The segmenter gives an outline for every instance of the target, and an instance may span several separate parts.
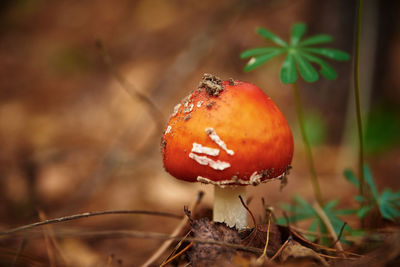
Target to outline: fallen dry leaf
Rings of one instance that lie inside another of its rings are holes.
[[[304,261],[308,261],[313,262],[318,265],[328,266],[328,263],[313,250],[304,246],[303,246],[299,243],[293,240],[290,240],[286,247],[283,249],[280,255],[280,259],[282,262],[286,262],[297,261],[295,262]]]

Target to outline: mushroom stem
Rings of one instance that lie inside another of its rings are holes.
[[[218,186],[214,186],[214,201],[213,216],[213,220],[217,222],[223,222],[230,227],[235,227],[238,229],[244,229],[247,225],[247,212],[245,208],[240,201],[239,194],[245,202],[246,198],[246,186],[229,186],[222,188]]]

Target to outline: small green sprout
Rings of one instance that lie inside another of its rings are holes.
[[[247,64],[244,68],[246,72],[250,71],[271,59],[281,54],[287,54],[283,63],[280,74],[281,81],[285,84],[290,84],[296,82],[299,72],[301,77],[307,82],[316,82],[319,78],[319,74],[312,64],[313,63],[320,67],[319,71],[322,76],[329,80],[337,79],[337,72],[327,63],[318,56],[320,56],[339,61],[346,61],[350,58],[349,54],[340,50],[330,48],[314,47],[312,46],[328,43],[333,41],[332,36],[325,34],[315,35],[302,40],[302,38],[306,32],[306,25],[303,23],[295,23],[291,30],[290,44],[286,42],[276,35],[264,28],[258,28],[257,33],[266,39],[271,41],[279,46],[264,47],[247,50],[240,55],[241,58],[250,58]]]

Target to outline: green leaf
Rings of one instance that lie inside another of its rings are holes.
[[[318,34],[320,35],[315,35],[304,40],[299,43],[299,45],[304,46],[320,44],[324,43],[328,43],[332,41],[333,41],[333,37],[329,35],[325,34]]]
[[[263,47],[261,48],[256,48],[244,51],[240,56],[240,58],[246,58],[260,55],[264,54],[268,54],[273,52],[282,51],[282,53],[285,49],[284,48],[274,47]]]
[[[360,185],[358,180],[355,175],[351,169],[345,169],[344,171],[344,175],[347,180],[358,188],[359,186]],[[362,203],[362,200],[361,201]]]
[[[266,29],[262,28],[258,28],[257,31],[258,34],[280,46],[281,46],[285,47],[289,45],[283,40],[279,37]]]
[[[384,205],[379,205],[379,209],[382,215],[385,219],[394,220],[395,218],[400,217],[400,215],[399,211],[392,207],[391,205],[387,204],[382,204]]]
[[[357,229],[351,229],[351,231],[349,231],[350,235],[356,237],[360,237],[365,235],[366,233],[366,231],[365,230]]]
[[[397,200],[399,203],[397,204],[400,204],[400,195],[400,191],[398,192],[397,192],[392,193],[391,191],[392,196],[392,200]],[[384,190],[389,190],[390,192],[390,189],[386,189]]]
[[[373,207],[371,206],[363,206],[358,210],[357,215],[359,218],[363,218],[371,211]]]
[[[326,227],[322,220],[318,220],[319,224],[319,228],[322,234],[328,234],[327,228]],[[329,246],[330,244],[329,239],[326,237],[321,237],[321,243],[326,246]]]
[[[329,48],[316,48],[304,47],[303,49],[308,52],[318,54],[329,58],[332,59],[340,61],[345,61],[349,60],[350,56],[345,52],[340,50]]]
[[[282,225],[286,225],[287,223],[286,218],[282,217],[278,218],[277,218],[275,222],[276,222],[276,224]],[[289,222],[290,224],[290,219]]]
[[[251,58],[248,63],[244,68],[244,71],[248,72],[259,66],[276,56],[282,53],[285,50],[277,50],[274,52],[272,52],[268,54],[266,54]]]
[[[308,230],[309,231],[313,233],[316,233],[318,228],[318,225],[319,221],[317,220],[313,220],[313,221],[309,227]],[[316,241],[314,240],[318,237],[311,235],[306,235],[307,238],[311,241]]]
[[[314,82],[318,80],[319,76],[317,72],[311,64],[306,60],[298,53],[294,53],[294,57],[297,63],[297,66],[301,76],[304,80],[311,83],[312,82]]]
[[[308,215],[310,214],[305,214],[299,215],[301,214],[296,214],[293,216],[288,217],[289,221],[289,223],[293,223],[307,219],[313,218],[315,216],[314,214]]]
[[[364,202],[365,198],[363,196],[359,195],[358,195],[354,197],[355,200],[360,203]]]
[[[378,200],[379,196],[377,189],[375,185],[371,171],[368,165],[366,164],[364,164],[363,169],[363,171],[366,183],[367,183],[371,191],[372,195],[376,201]]]
[[[392,193],[390,189],[385,189],[379,197],[377,203],[378,201],[378,206],[380,211],[382,215],[385,219],[393,220],[397,218],[400,218],[400,213],[399,209],[400,207],[400,202],[397,196],[400,192],[394,193]]]
[[[393,193],[392,193],[390,189],[385,189],[381,194],[379,198],[379,202],[390,202],[392,198]]]
[[[339,210],[335,211],[335,214],[338,215],[349,215],[356,214],[358,210],[356,209],[342,209],[344,210]]]
[[[295,202],[297,202],[300,206],[305,207],[311,210],[315,210],[313,208],[305,199],[298,195],[295,195],[294,198]]]
[[[326,212],[330,210],[336,206],[339,202],[339,200],[335,199],[331,201],[326,204],[325,204],[324,208],[323,208],[325,212]]]
[[[296,46],[299,42],[305,33],[306,31],[306,25],[303,23],[297,23],[293,25],[291,31],[291,38],[290,43],[292,46]]]
[[[288,54],[282,66],[280,75],[281,81],[285,84],[295,83],[298,77],[296,69],[296,65],[292,53],[288,53]]]
[[[311,62],[317,63],[320,67],[320,72],[326,79],[331,80],[336,79],[337,77],[337,72],[327,63],[321,59],[305,52],[303,51],[302,50],[302,55],[308,60]]]

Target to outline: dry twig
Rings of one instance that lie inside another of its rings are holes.
[[[191,247],[192,247],[194,243],[192,242],[187,245],[187,246],[172,257],[170,258],[166,261],[164,261],[161,265],[160,263],[160,267],[162,267],[173,261],[173,260],[181,255]]]
[[[109,237],[139,238],[148,239],[146,238],[165,240],[181,240],[184,236],[172,236],[169,234],[158,233],[152,232],[146,232],[131,230],[114,230],[110,231],[68,231],[60,232],[56,233],[57,236],[64,237],[96,237],[96,238],[104,236]],[[222,246],[253,253],[257,255],[262,254],[263,250],[258,248],[245,246],[239,244],[229,243],[213,240],[207,239],[203,239],[188,237],[190,238],[186,238],[186,241],[191,242],[203,243]],[[30,238],[36,237],[32,235]]]
[[[103,215],[128,214],[140,214],[160,216],[182,219],[182,216],[164,212],[147,211],[141,210],[116,210],[114,211],[109,211],[89,212],[67,216],[51,219],[30,224],[26,225],[0,232],[0,236],[3,236],[12,234],[26,230],[36,227],[49,224],[57,223],[74,220],[84,218]]]
[[[267,252],[267,251],[269,240],[270,231],[271,219],[272,212],[269,213],[269,214],[267,230],[267,234],[266,241],[263,253],[262,254],[258,259],[257,257],[257,262],[261,264],[267,259],[268,259]]]
[[[172,255],[174,255],[174,254],[179,248],[186,239],[190,234],[192,232],[191,230],[187,232],[185,236],[181,239],[175,247],[173,251],[171,253],[161,264],[161,265],[165,264],[165,262],[170,261],[168,260],[172,257],[176,257]]]
[[[313,206],[314,210],[316,211],[318,215],[325,225],[329,233],[334,241],[338,241],[334,243],[336,244],[335,245],[336,249],[342,252],[344,251],[344,250],[341,243],[338,238],[334,229],[329,219],[319,204],[316,201]],[[344,253],[343,256],[345,257]]]
[[[290,240],[292,240],[291,236],[289,236],[289,237],[273,256],[270,260],[271,262],[277,258],[282,251],[287,245]]]

